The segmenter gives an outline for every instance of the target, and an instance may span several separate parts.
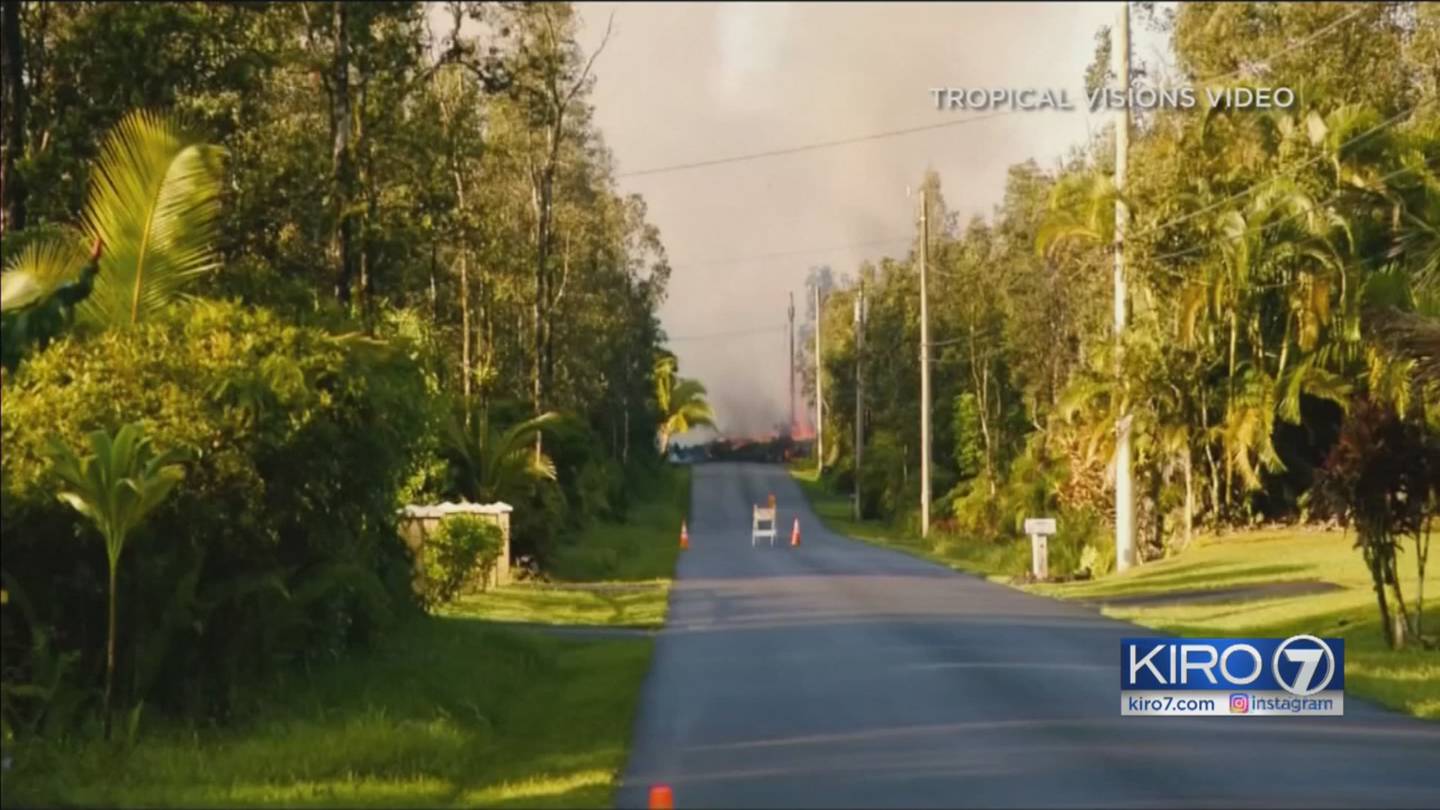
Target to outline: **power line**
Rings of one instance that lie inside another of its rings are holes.
[[[1013,109],[994,112],[970,118],[863,135],[758,152],[690,162],[620,173],[616,175],[617,179],[660,174],[792,154],[906,135],[926,131],[966,125],[1013,114],[1018,111]]]
[[[695,335],[675,336],[666,336],[666,342],[706,340],[750,335],[767,334],[782,331],[787,328],[786,323],[772,326]]]
[[[874,246],[894,244],[912,241],[914,236],[906,236],[897,238],[876,240],[822,248],[808,249],[767,253],[698,262],[688,262],[675,265],[671,269],[687,268],[736,264],[765,259],[820,253],[836,252]]]
[[[1361,8],[1350,13],[1317,30],[1295,42],[1265,57],[1259,62],[1266,65],[1276,58],[1306,45],[1322,37],[1346,22],[1360,15],[1365,10]],[[1248,68],[1242,67],[1223,74],[1199,80],[1199,82],[1208,84],[1233,78],[1245,72]]]
[[[1207,251],[1211,246],[1208,244],[1201,244],[1188,248],[1151,256],[1143,257],[1146,261],[1159,262]],[[1374,180],[1378,183],[1383,183],[1395,178],[1415,171],[1440,165],[1440,161],[1425,161],[1418,166],[1407,167],[1382,175]],[[1308,213],[1310,210],[1299,210],[1291,213],[1270,222],[1259,229],[1263,234],[1285,224],[1290,220]],[[1337,191],[1318,203],[1317,206],[1327,205],[1338,200],[1345,189]]]

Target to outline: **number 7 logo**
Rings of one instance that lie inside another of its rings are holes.
[[[1324,689],[1333,678],[1335,671],[1335,663],[1333,654],[1328,645],[1320,639],[1309,635],[1297,635],[1287,639],[1278,646],[1271,664],[1277,682],[1287,691],[1298,696],[1311,695]],[[1288,681],[1281,672],[1280,663],[1282,654],[1288,662],[1301,664],[1293,679]],[[1325,677],[1317,684],[1311,685],[1322,658],[1327,662],[1327,671]],[[1296,642],[1312,642],[1319,646],[1291,648]]]

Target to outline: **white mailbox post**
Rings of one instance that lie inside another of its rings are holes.
[[[1032,573],[1036,579],[1042,581],[1048,579],[1048,558],[1047,537],[1056,534],[1057,526],[1055,518],[1027,518],[1024,524],[1025,531],[1032,538]]]

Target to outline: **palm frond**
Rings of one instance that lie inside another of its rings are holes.
[[[43,238],[28,244],[8,263],[0,277],[0,311],[8,313],[28,308],[45,300],[62,286],[77,279],[89,260],[80,233],[66,229],[53,237]]]
[[[86,214],[87,227],[106,245],[94,291],[80,309],[84,317],[109,326],[139,322],[176,297],[191,280],[220,266],[213,244],[216,233],[224,149],[203,143],[182,130],[172,119],[139,110],[125,117],[107,137],[98,159]]]

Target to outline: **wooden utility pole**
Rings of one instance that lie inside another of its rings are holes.
[[[864,283],[863,278],[859,282],[854,314],[855,322],[855,364],[856,386],[854,466],[854,516],[857,521],[862,518],[861,497],[861,469],[863,457],[864,436],[863,395],[863,360],[865,310]]]
[[[786,435],[793,436],[793,431],[796,420],[795,403],[795,384],[794,361],[795,354],[794,339],[794,320],[795,312],[793,291],[789,295],[788,320],[788,366],[789,370],[788,381],[788,405]]]
[[[1116,192],[1114,240],[1114,329],[1117,383],[1121,390],[1125,387],[1123,357],[1123,339],[1127,318],[1127,291],[1124,255],[1124,242],[1129,213],[1123,199],[1126,181],[1130,119],[1128,96],[1130,77],[1129,5],[1127,0],[1121,3],[1115,46],[1116,72],[1128,102],[1119,106],[1116,121],[1116,148],[1114,182]],[[1123,411],[1118,415],[1116,430],[1115,487],[1115,518],[1117,570],[1124,571],[1136,563],[1134,528],[1134,505],[1130,430],[1133,421],[1130,413]]]
[[[919,252],[920,316],[921,435],[920,439],[921,531],[922,537],[928,537],[931,503],[930,472],[931,441],[930,436],[931,404],[928,323],[928,284],[927,275],[928,253],[928,187],[922,185],[920,196],[920,248]]]
[[[821,349],[822,303],[820,284],[820,276],[816,275],[814,294],[815,310],[814,337],[815,349],[815,400],[817,473],[823,473],[824,456],[823,449],[823,401]]]

